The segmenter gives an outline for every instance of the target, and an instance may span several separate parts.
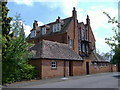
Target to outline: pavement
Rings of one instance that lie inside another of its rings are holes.
[[[10,84],[8,84],[5,86],[2,87],[5,88],[119,88],[118,81],[120,79],[120,75],[119,77],[118,72],[112,72],[107,73],[100,73],[87,75],[81,76],[61,77],[49,79],[37,80],[26,81],[18,82]]]

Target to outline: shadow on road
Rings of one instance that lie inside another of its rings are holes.
[[[116,79],[120,79],[120,75],[114,75],[113,77],[118,78]]]

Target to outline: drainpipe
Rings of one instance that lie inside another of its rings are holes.
[[[66,61],[64,59],[64,77],[66,77]]]

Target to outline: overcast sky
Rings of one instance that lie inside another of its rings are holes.
[[[113,35],[112,27],[114,27],[110,24],[108,24],[108,18],[103,13],[103,11],[107,12],[112,17],[118,17],[118,4],[117,0],[102,0],[102,2],[93,0],[92,1],[91,3],[89,0],[84,0],[84,2],[79,0],[7,0],[9,1],[7,5],[7,6],[10,10],[8,15],[12,17],[14,17],[16,13],[16,12],[21,14],[21,17],[24,22],[25,26],[25,32],[27,36],[29,34],[33,24],[34,20],[37,20],[39,25],[41,25],[49,23],[55,21],[58,17],[59,15],[61,19],[63,19],[72,16],[72,13],[73,7],[76,7],[77,13],[77,17],[79,22],[83,22],[86,23],[86,18],[88,14],[91,22],[91,25],[93,32],[95,36],[96,42],[96,46],[100,53],[104,52],[108,52],[110,50],[109,46],[105,43],[105,38]]]

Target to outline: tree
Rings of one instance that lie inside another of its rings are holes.
[[[110,61],[112,58],[112,53],[110,52],[106,52],[108,53],[101,53],[101,56],[106,60]]]
[[[34,66],[28,64],[28,58],[30,58],[30,52],[29,54],[28,50],[31,45],[26,42],[22,34],[21,34],[20,32],[19,37],[14,37],[14,32],[10,33],[10,29],[11,27],[10,23],[12,19],[11,17],[7,17],[7,14],[9,10],[6,6],[7,2],[2,2],[2,72],[3,70],[2,74],[3,78],[2,76],[2,84],[7,83],[11,83],[17,81],[19,81],[25,79],[31,79],[36,77],[36,71]],[[17,29],[15,30],[18,30],[19,26],[15,28]],[[22,27],[22,29],[21,32],[23,32],[24,31]]]
[[[21,15],[17,13],[16,12],[15,19],[14,17],[11,24],[12,26],[11,31],[14,32],[14,36],[17,37],[21,35],[23,35],[24,38],[25,36],[24,27],[23,26],[23,22],[21,18]]]
[[[111,58],[111,63],[118,64],[118,71],[120,71],[120,22],[117,21],[115,17],[111,18],[110,15],[105,12],[103,12],[108,18],[109,19],[108,22],[109,23],[115,24],[117,26],[112,29],[114,31],[115,35],[114,36],[109,38],[105,38],[107,44],[111,47],[112,51],[114,54],[112,60]]]

